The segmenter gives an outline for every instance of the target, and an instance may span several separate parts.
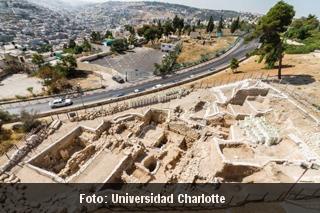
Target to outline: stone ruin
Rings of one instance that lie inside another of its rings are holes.
[[[97,143],[93,143],[101,136],[103,130],[104,131],[111,126],[110,122],[104,122],[96,129],[92,129],[80,126],[74,129],[68,134],[49,147],[41,153],[28,161],[30,167],[35,169],[44,174],[54,177],[58,179],[60,178],[64,179],[74,174],[101,148],[101,144]]]
[[[191,92],[183,88],[181,89],[172,89],[164,93],[160,93],[155,95],[144,96],[140,98],[133,99],[127,102],[120,103],[113,106],[111,106],[106,109],[93,110],[82,115],[79,115],[73,112],[69,113],[69,117],[71,122],[77,122],[85,120],[93,120],[97,118],[106,116],[125,111],[126,110],[133,108],[137,108],[151,105],[155,104],[168,102],[175,99],[179,99],[186,96]]]
[[[38,155],[28,161],[27,165],[32,169],[51,179],[55,182],[76,182],[99,157],[108,153],[116,159],[111,174],[106,174],[104,178],[104,182],[137,182],[144,181],[148,182],[157,181],[165,181],[172,180],[173,177],[169,178],[179,160],[200,136],[200,131],[177,119],[171,120],[170,112],[166,110],[149,109],[144,115],[136,114],[129,114],[118,117],[110,121],[103,121],[95,130],[84,126],[79,126],[74,129],[65,136],[50,146]]]
[[[272,104],[287,100],[284,96],[264,83],[250,80],[211,89],[213,99],[201,98],[191,104],[174,106],[172,110],[161,110],[154,108],[149,109],[143,114],[133,113],[123,114],[110,120],[103,121],[98,127],[94,129],[81,125],[77,127],[64,137],[27,162],[27,166],[38,173],[49,178],[53,182],[62,182],[79,183],[86,182],[109,183],[178,183],[239,182],[264,181],[293,181],[290,169],[284,172],[288,168],[317,163],[320,158],[306,146],[304,138],[299,138],[293,130],[274,122],[277,114]]]

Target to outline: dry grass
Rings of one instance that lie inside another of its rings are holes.
[[[76,85],[80,84],[81,88],[83,89],[87,89],[100,88],[101,86],[101,78],[96,75],[92,74],[87,75],[89,76],[81,77],[69,80],[69,83],[72,85]]]
[[[294,89],[301,92],[310,98],[316,100],[320,103],[319,95],[320,81],[320,54],[316,53],[309,53],[311,54],[295,55],[286,55],[284,59],[284,67],[282,72],[283,78],[290,82],[289,88]],[[222,82],[226,82],[230,79],[238,79],[247,78],[251,76],[258,77],[262,75],[266,76],[269,74],[270,77],[277,77],[277,69],[270,69],[270,70],[263,68],[265,67],[263,63],[257,63],[257,57],[252,57],[247,60],[241,63],[237,73],[232,73],[231,68],[201,80],[194,82],[189,85],[196,84],[210,84],[208,85],[217,84]]]
[[[3,130],[1,134],[6,134],[7,137],[5,137],[6,139],[0,141],[0,155],[2,155],[10,149],[13,145],[17,143],[23,138],[25,134],[23,133],[12,132],[11,130]]]
[[[201,40],[193,39],[189,39],[183,42],[183,46],[182,51],[178,58],[178,63],[189,63],[196,62],[200,60],[202,55],[207,55],[229,47],[231,44],[235,42],[236,38],[237,37],[234,37],[230,36],[226,37],[214,39],[209,43],[210,42],[206,42],[203,46],[203,41]]]

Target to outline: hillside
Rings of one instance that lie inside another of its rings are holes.
[[[255,17],[254,15],[247,13],[241,13],[233,11],[223,10],[215,10],[201,9],[182,5],[165,3],[155,2],[127,2],[111,1],[108,2],[92,4],[80,7],[77,9],[76,18],[79,19],[86,19],[86,21],[95,27],[99,27],[100,22],[106,23],[112,26],[129,22],[133,24],[137,24],[141,23],[145,21],[151,21],[154,19],[163,19],[172,18],[177,15],[186,19],[190,21],[194,20],[195,21],[199,19],[203,20],[207,20],[211,16],[213,16],[214,20],[219,20],[222,15],[225,19],[229,18],[233,18],[239,16],[251,17]]]
[[[51,10],[58,11],[67,11],[72,9],[72,5],[64,1],[60,0],[49,1],[47,0],[27,0],[31,3],[36,4],[49,9]]]
[[[61,13],[67,12],[71,14],[69,19],[73,19],[84,26],[91,29],[103,30],[107,27],[116,27],[125,24],[139,24],[152,21],[155,19],[163,19],[172,18],[176,15],[182,17],[189,22],[195,22],[200,19],[203,20],[207,20],[211,16],[213,16],[214,20],[219,20],[222,15],[226,19],[240,16],[249,19],[254,19],[256,16],[249,13],[242,13],[234,11],[222,10],[215,10],[201,9],[182,5],[156,2],[138,2],[110,1],[102,3],[96,3],[86,4],[80,1],[76,3],[71,1],[63,0],[50,1],[42,0],[28,0],[28,1]]]
[[[46,7],[44,7],[38,4],[35,4],[25,0],[11,0],[6,2],[6,4],[2,4],[0,18],[0,42],[12,41],[13,37],[17,43],[26,45],[32,43],[36,45],[41,44],[45,40],[52,40],[54,36],[63,38],[62,32],[65,32],[65,29],[70,29],[70,26],[79,26],[72,23],[71,19],[68,19],[66,15],[61,12],[54,11]]]

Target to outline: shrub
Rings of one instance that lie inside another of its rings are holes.
[[[12,121],[13,117],[13,116],[8,113],[8,112],[0,110],[0,120],[4,122],[8,122]]]
[[[30,112],[25,111],[21,111],[20,118],[22,123],[22,127],[24,132],[29,132],[33,129],[38,127],[41,123],[40,121],[36,119],[37,114],[34,112],[28,113]]]
[[[19,95],[15,95],[16,99],[18,99],[22,100],[27,99],[27,97]]]
[[[0,139],[1,140],[0,147],[0,155],[2,155],[9,149],[13,146],[12,142],[10,141],[4,141]]]
[[[123,52],[127,50],[128,50],[128,45],[129,47],[127,40],[125,39],[118,39],[114,40],[112,44],[111,49],[114,52]]]

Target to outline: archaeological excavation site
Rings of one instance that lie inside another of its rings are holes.
[[[287,94],[282,92],[271,83],[258,80],[246,80],[217,87],[199,88],[189,85],[174,90],[164,91],[91,110],[84,113],[79,112],[69,113],[68,119],[55,119],[41,135],[31,136],[25,146],[16,151],[1,169],[1,182],[44,183],[234,183],[280,183],[307,182],[320,182],[320,132],[319,121],[313,115],[309,114]]]

